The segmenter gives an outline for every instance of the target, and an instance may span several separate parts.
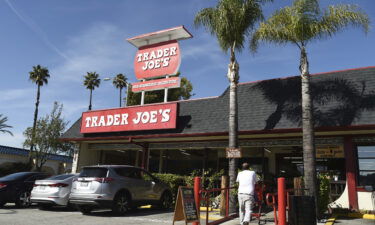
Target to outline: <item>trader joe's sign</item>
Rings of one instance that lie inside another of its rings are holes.
[[[81,129],[81,133],[91,133],[108,132],[127,131],[142,130],[165,129],[171,129],[176,128],[177,107],[177,103],[170,103],[168,104],[163,104],[146,106],[111,109],[85,112],[82,114]]]
[[[175,75],[178,71],[181,61],[181,57],[179,45],[175,39],[171,41],[163,42],[151,45],[147,45],[139,48],[139,50],[137,51],[134,63],[135,73],[137,79],[140,80],[166,76],[171,75]]]

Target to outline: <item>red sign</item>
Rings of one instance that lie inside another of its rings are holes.
[[[142,82],[133,83],[131,86],[131,87],[132,92],[136,92],[135,93],[143,91],[147,91],[160,90],[166,88],[176,88],[180,87],[180,80],[182,80],[178,77],[171,77],[173,78],[169,78],[153,80]]]
[[[162,104],[146,106],[122,108],[103,110],[85,112],[82,114],[81,129],[81,133],[95,133],[106,132],[129,131],[142,130],[165,129],[171,129],[176,128],[177,108],[177,103],[171,103],[167,104]]]
[[[169,41],[146,46],[140,47],[136,54],[134,65],[136,78],[139,80],[166,76],[171,75],[175,75],[178,71],[181,61],[181,57],[179,45],[177,41],[173,40],[174,41]]]

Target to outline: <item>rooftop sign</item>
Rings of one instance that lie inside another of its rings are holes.
[[[138,80],[147,79],[158,77],[162,77],[168,75],[175,75],[178,71],[181,61],[181,57],[179,45],[176,40],[171,40],[173,41],[169,41],[146,46],[141,47],[137,52],[134,62],[134,68],[136,77]]]
[[[133,45],[138,48],[148,45],[150,45],[168,41],[173,40],[180,40],[192,38],[192,35],[188,32],[184,26],[180,26],[172,28],[163,30],[145,34],[130,38],[126,40]]]
[[[159,31],[141,35],[126,40],[138,48],[134,61],[134,69],[136,78],[142,82],[149,82],[139,89],[133,87],[143,86],[139,83],[132,84],[132,91],[137,92],[142,91],[142,97],[145,91],[159,90],[164,88],[166,94],[168,88],[175,88],[180,87],[175,85],[159,85],[162,83],[168,82],[164,79],[154,80],[155,78],[164,78],[169,79],[169,76],[173,76],[177,74],[181,63],[181,56],[180,47],[177,41],[190,38],[193,36],[182,26]],[[177,84],[175,80],[173,84]],[[152,83],[148,80],[153,80]],[[180,84],[179,80],[178,84]]]
[[[141,130],[164,129],[171,129],[176,128],[177,108],[177,103],[166,103],[168,104],[153,105],[136,107],[120,108],[85,112],[82,114],[81,129],[81,133],[94,133],[109,132],[130,131]]]

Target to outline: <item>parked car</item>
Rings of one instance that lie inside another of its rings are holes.
[[[170,208],[173,201],[172,193],[168,186],[156,178],[146,171],[138,167],[118,165],[101,165],[99,166],[90,166],[84,167],[78,177],[73,183],[69,201],[73,204],[77,205],[77,208],[84,214],[89,214],[95,207],[106,208],[110,208],[114,213],[122,215],[126,213],[130,208],[134,208],[138,206],[148,204],[157,205],[162,208]]]
[[[7,203],[15,203],[17,207],[27,207],[31,205],[30,197],[30,193],[33,187],[35,180],[39,179],[43,179],[49,176],[48,174],[39,172],[20,172],[5,176],[0,178],[0,205],[1,207]]]
[[[31,192],[31,203],[37,203],[39,208],[44,209],[49,208],[53,206],[68,206],[69,197],[72,185],[73,179],[77,177],[78,174],[64,174],[60,175],[53,176],[43,180],[36,180],[33,188]]]

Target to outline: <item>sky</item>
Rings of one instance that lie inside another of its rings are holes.
[[[194,27],[194,17],[199,10],[216,5],[217,0],[187,0],[183,1],[169,0],[60,0],[0,0],[0,113],[8,117],[7,124],[13,126],[10,130],[14,135],[0,133],[0,145],[22,147],[24,140],[23,131],[32,125],[37,86],[29,80],[29,73],[35,65],[39,64],[48,68],[51,76],[47,85],[42,87],[39,111],[39,117],[44,116],[50,112],[55,101],[63,104],[63,117],[72,125],[89,106],[89,92],[83,85],[83,76],[88,72],[97,72],[102,80],[101,86],[93,91],[93,110],[118,107],[118,92],[109,81],[103,81],[103,78],[112,77],[119,73],[125,74],[132,83],[136,81],[133,69],[133,62],[137,49],[125,40],[141,34],[183,25],[195,37],[180,42],[182,57],[180,70],[182,75],[188,78],[193,84],[194,99],[221,95],[228,85],[226,75],[229,56],[219,48],[217,40],[203,28]],[[375,66],[375,32],[373,28],[366,36],[360,29],[349,28],[330,39],[311,43],[308,47],[308,55],[310,62],[310,72],[315,73],[371,66]],[[267,44],[261,45],[256,54],[250,53],[247,42],[245,48],[236,56],[240,66],[240,82],[246,82],[298,75],[299,51],[295,46],[289,45],[280,46]],[[369,16],[375,22],[375,0],[326,0],[321,2],[321,6],[325,7],[329,4],[358,4]],[[264,13],[267,18],[276,10],[291,4],[292,0],[274,0],[274,3],[268,3],[263,6]]]

